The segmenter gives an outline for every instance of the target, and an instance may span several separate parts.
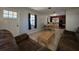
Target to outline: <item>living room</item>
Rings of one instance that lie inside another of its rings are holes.
[[[42,8],[40,7],[39,8],[37,7],[38,10],[35,10],[33,8],[30,7],[29,9],[27,6],[26,8],[16,7],[15,8],[7,7],[6,8],[4,7],[3,8],[1,6],[0,11],[2,12],[0,14],[2,16],[0,17],[1,18],[0,21],[1,23],[0,23],[0,29],[9,29],[13,33],[14,36],[17,36],[19,34],[27,32],[29,34],[29,33],[33,33],[33,32],[40,31],[41,29],[45,24],[47,25],[47,18],[50,23],[50,19],[49,18],[50,18],[50,15],[54,14],[55,15],[55,13],[52,12],[55,12],[55,11],[53,11],[51,12],[52,9],[48,9],[47,7],[45,7],[44,8],[42,7]],[[34,14],[35,15],[36,14],[37,15],[37,19],[39,19],[37,20],[37,28],[36,29],[32,29],[30,30],[28,29],[28,14],[30,13],[30,14]],[[3,13],[4,13],[4,11],[14,11],[14,12],[17,12],[17,18],[8,18],[8,17],[3,17]],[[58,10],[56,12],[59,13],[60,15],[65,15],[65,11],[62,11],[60,9],[64,9],[64,8],[58,8]],[[41,12],[39,11],[40,9],[44,9],[43,12]],[[45,9],[48,11],[44,12]],[[57,9],[57,8],[53,8],[53,9]],[[9,24],[10,26],[8,26]],[[59,12],[58,11],[59,10]],[[61,11],[61,12],[60,11]],[[46,13],[47,12],[47,13]],[[60,13],[59,12],[60,12]],[[40,21],[41,20],[41,21]],[[12,28],[13,27],[13,28]]]
[[[0,0],[0,58],[3,59],[76,59],[74,58],[79,59],[79,27],[79,1],[77,0]]]
[[[37,46],[40,47],[38,44],[38,43],[41,44],[41,45],[43,44],[38,42],[40,42],[39,40],[41,39],[37,40],[38,37],[44,40],[44,39],[46,40],[50,39],[50,37],[56,38],[51,45],[50,42],[48,45],[48,41],[44,42],[46,41],[42,42],[44,43],[43,45],[45,48],[43,50],[45,49],[48,50],[56,51],[57,49],[57,45],[58,47],[59,40],[62,35],[64,30],[75,32],[76,32],[77,28],[79,27],[79,23],[77,22],[79,22],[78,18],[79,20],[78,14],[79,16],[79,8],[72,7],[74,8],[68,7],[0,7],[0,27],[1,31],[3,29],[10,31],[12,34],[17,40],[19,42],[20,40],[19,39],[22,37],[22,38],[26,38],[25,35],[24,36],[25,32],[27,34],[26,36],[29,35],[30,39],[33,39],[34,36]],[[29,49],[24,48],[27,49],[25,51],[31,50],[32,48],[27,48]],[[26,44],[26,42],[23,42],[23,46],[25,46]],[[53,35],[52,33],[51,35],[51,31],[56,34]],[[40,48],[41,49],[37,49],[40,50],[43,48]],[[20,37],[20,35],[21,35],[23,36]],[[20,38],[17,38],[19,36]],[[34,48],[34,46],[32,46],[33,48]],[[22,47],[23,50],[24,47]],[[36,46],[35,48],[38,47]],[[73,50],[72,48],[71,50]],[[30,45],[30,42],[29,43]]]

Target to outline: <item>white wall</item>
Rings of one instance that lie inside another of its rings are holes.
[[[50,14],[41,14],[41,18],[43,23],[43,25],[47,25],[48,24],[47,21],[49,22],[50,22]],[[47,19],[48,19],[49,20],[47,20]]]
[[[43,14],[39,13],[36,11],[26,8],[1,8],[0,6],[0,29],[9,29],[7,30],[11,31],[14,36],[24,33],[28,33],[29,34],[34,32],[39,31],[42,29],[44,24],[47,24],[47,16],[48,18],[49,14]],[[70,9],[66,10],[66,30],[73,31],[77,30],[76,29],[79,25],[79,8],[74,8],[76,9]],[[37,29],[28,30],[28,13],[37,14]],[[16,11],[18,14],[18,18],[16,19],[9,19],[3,18],[3,11],[4,9],[9,10]],[[16,26],[19,25],[18,27]]]
[[[33,10],[26,8],[0,8],[0,29],[7,29],[12,32],[13,35],[16,36],[23,33],[28,33],[28,34],[38,31],[40,31],[43,26],[43,22],[44,18],[43,20],[41,15],[42,14],[40,14],[37,12]],[[28,13],[36,14],[37,16],[37,29],[34,29],[28,30]],[[18,18],[16,19],[11,19],[3,18],[3,11],[4,9],[8,10],[15,11],[18,13]],[[18,28],[17,26],[18,24]]]
[[[16,26],[19,25],[20,14],[19,16],[20,13],[19,10],[15,9],[16,8],[0,8],[0,29],[6,29],[12,32],[13,35],[15,36],[19,34],[19,27]],[[6,9],[4,10],[14,11],[18,13],[18,18],[16,19],[4,18],[3,17],[3,10]]]
[[[48,15],[43,14],[42,13],[41,18],[43,21],[42,21],[45,26],[47,23],[47,18],[50,16]]]
[[[74,8],[76,9],[70,9],[66,10],[66,30],[72,31],[76,31],[76,30],[79,25],[79,8]]]
[[[23,33],[27,33],[28,34],[36,32],[41,30],[43,26],[43,24],[41,14],[40,14],[37,12],[33,10],[23,9],[21,9],[21,13],[20,16],[21,14],[20,18],[21,16],[20,23],[20,33],[22,34]],[[28,27],[28,13],[35,14],[37,15],[37,29],[33,29],[29,30]]]

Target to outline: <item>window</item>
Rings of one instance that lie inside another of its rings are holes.
[[[31,26],[35,26],[35,15],[30,14],[32,15],[30,15]]]
[[[37,28],[37,15],[33,14],[30,14],[29,12],[28,17],[28,29],[30,30],[34,28]]]
[[[6,18],[11,18],[16,19],[17,17],[17,12],[10,11],[6,10],[3,10],[3,17]]]

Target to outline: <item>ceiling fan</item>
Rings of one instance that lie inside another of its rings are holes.
[[[51,9],[53,7],[48,7],[48,9]]]
[[[49,10],[53,9],[51,8],[53,7],[48,7]],[[57,12],[53,11],[53,15],[54,14]]]

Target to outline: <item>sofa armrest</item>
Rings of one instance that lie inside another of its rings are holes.
[[[29,38],[29,36],[25,33],[20,35],[19,35],[15,37],[16,42],[18,43],[24,40]]]

